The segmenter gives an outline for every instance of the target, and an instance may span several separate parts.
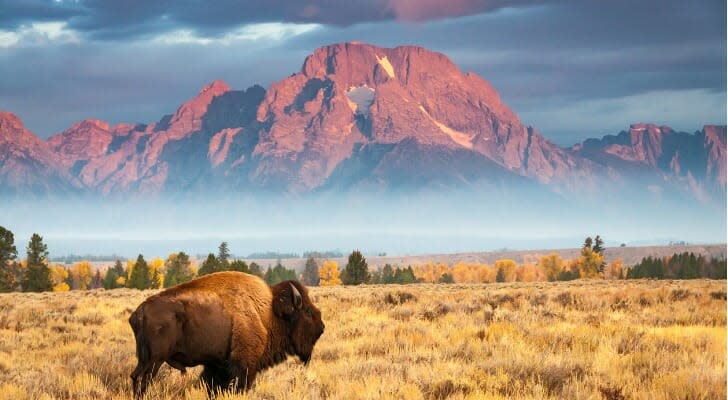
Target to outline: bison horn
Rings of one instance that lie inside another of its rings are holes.
[[[293,298],[293,302],[294,306],[296,309],[300,309],[302,306],[302,298],[301,294],[295,286],[291,283],[288,283],[290,284]]]

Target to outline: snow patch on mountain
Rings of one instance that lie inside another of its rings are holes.
[[[462,146],[471,150],[473,147],[470,136],[465,133],[455,130],[435,119],[428,113],[422,105],[420,105],[419,108],[428,119],[432,122],[444,133],[450,137],[453,141]]]

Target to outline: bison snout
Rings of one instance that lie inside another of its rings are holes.
[[[321,323],[320,329],[318,333],[318,337],[320,337],[324,332],[325,328],[325,324]]]

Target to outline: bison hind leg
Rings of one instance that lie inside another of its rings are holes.
[[[233,378],[228,369],[223,366],[212,364],[205,364],[204,368],[200,376],[207,389],[208,393],[211,397],[220,392],[228,388]]]

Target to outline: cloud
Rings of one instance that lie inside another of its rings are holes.
[[[35,22],[31,24],[22,26],[17,31],[0,31],[0,48],[8,48],[18,46],[30,46],[47,45],[53,43],[57,44],[64,43],[79,43],[80,39],[76,33],[67,29],[66,24],[62,22]]]
[[[393,20],[419,22],[486,13],[503,8],[539,3],[535,0],[506,1],[502,0],[454,0],[445,2],[437,0],[359,0],[341,1],[319,0],[306,1],[292,0],[252,1],[222,0],[211,3],[199,0],[161,0],[157,1],[137,0],[116,1],[98,0],[63,0],[53,1],[27,0],[0,0],[0,8],[4,11],[0,16],[0,30],[14,30],[32,23],[49,21],[66,22],[69,28],[85,34],[90,38],[98,40],[118,40],[132,38],[146,38],[160,34],[178,31],[192,31],[196,37],[212,37],[221,36],[244,25],[276,22],[346,26],[361,23]]]
[[[386,47],[413,43],[448,55],[462,70],[475,72],[490,81],[508,105],[527,122],[565,144],[602,132],[587,131],[589,123],[578,122],[579,129],[570,130],[568,115],[585,112],[577,106],[614,102],[649,109],[651,121],[669,120],[670,114],[685,116],[678,129],[697,129],[708,117],[696,107],[694,117],[673,113],[685,101],[703,104],[710,110],[725,108],[726,66],[726,1],[705,0],[687,3],[681,0],[608,1],[586,0],[507,1],[363,0],[340,1],[256,0],[219,0],[214,7],[200,1],[0,0],[0,76],[13,76],[13,80],[0,80],[0,108],[18,112],[33,130],[44,136],[66,128],[75,119],[94,117],[117,121],[150,122],[170,112],[207,82],[221,78],[239,90],[256,83],[265,86],[298,71],[306,55],[324,44],[358,40]],[[622,129],[636,116],[623,106],[608,114],[620,123],[602,127]],[[674,102],[671,107],[655,108],[624,100],[642,95],[661,103]],[[704,93],[684,97],[675,93]]]

